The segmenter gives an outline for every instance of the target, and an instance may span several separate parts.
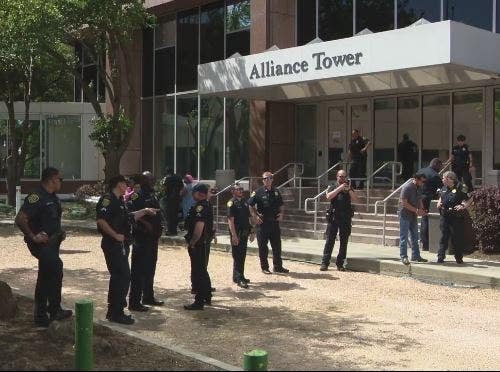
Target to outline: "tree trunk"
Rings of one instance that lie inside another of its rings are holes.
[[[124,152],[118,151],[109,151],[104,156],[105,164],[104,169],[105,183],[108,183],[111,178],[120,174],[120,160]]]
[[[16,198],[16,187],[18,184],[18,159],[19,155],[17,145],[16,126],[14,108],[14,96],[12,92],[9,92],[9,99],[5,102],[8,112],[8,134],[9,132],[8,140],[7,163],[7,175],[6,179],[7,193],[7,201],[10,206],[15,206]]]

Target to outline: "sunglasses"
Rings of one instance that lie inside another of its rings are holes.
[[[272,180],[273,178],[273,176],[266,176],[268,177],[263,177],[263,180]]]
[[[61,182],[63,182],[64,179],[61,177],[57,177],[59,178],[55,178]]]

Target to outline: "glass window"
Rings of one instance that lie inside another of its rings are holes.
[[[62,173],[64,178],[69,179],[81,179],[81,117],[78,115],[55,115],[46,117],[45,149],[46,165],[59,169]]]
[[[205,98],[201,99],[200,144],[200,179],[215,179],[215,170],[223,168],[223,155],[224,147],[223,143],[224,137],[224,111],[222,98],[214,97],[210,98]]]
[[[319,37],[325,41],[349,37],[353,35],[353,0],[319,0]]]
[[[153,170],[153,119],[153,98],[148,99],[142,100],[141,105],[141,114],[142,118],[141,125],[141,147],[142,151],[141,155],[142,169],[147,170]],[[162,169],[160,174],[164,174]]]
[[[97,66],[95,65],[91,65],[83,68],[83,78],[84,84],[90,88],[94,95],[94,97],[97,97],[97,91],[98,86],[97,79]],[[89,102],[90,98],[88,94],[87,94],[86,91],[83,92],[84,102]]]
[[[447,19],[463,23],[490,31],[492,30],[492,22],[493,0],[444,0],[444,19]]]
[[[328,168],[343,160],[347,160],[346,154],[347,132],[347,118],[345,104],[343,103],[338,103],[338,104],[328,107]],[[334,173],[329,174],[329,179],[335,179]]]
[[[473,179],[476,177],[481,179],[482,173],[482,164],[483,114],[484,110],[483,103],[483,96],[481,92],[457,92],[453,94],[453,141],[456,145],[456,137],[461,134],[466,137],[466,141],[472,154],[473,160],[473,164],[475,167],[475,174],[472,174]]]
[[[297,0],[297,44],[298,46],[306,44],[312,40],[316,37],[316,1],[306,0]]]
[[[422,155],[422,166],[427,166],[433,158],[439,158],[445,162],[449,157],[450,143],[450,96],[447,94],[437,94],[433,95],[427,95],[423,96],[423,132]]]
[[[207,5],[201,8],[200,25],[200,63],[202,64],[224,59],[224,1],[220,1],[215,3]]]
[[[316,176],[316,140],[317,142],[316,133],[316,105],[298,105],[296,113],[296,134],[295,145],[296,160],[304,163],[304,177],[312,177]]]
[[[235,176],[237,179],[248,176],[249,168],[249,128],[250,124],[249,105],[248,101],[244,100],[226,99],[226,169],[235,169]]]
[[[398,0],[397,6],[398,12],[398,27],[401,28],[406,27],[423,18],[430,22],[438,22],[441,18],[441,0]]]
[[[182,98],[178,96],[177,103],[177,126],[176,137],[177,165],[176,169],[177,173],[183,175],[189,172],[193,177],[197,177],[197,160],[198,116],[197,97]]]
[[[175,15],[171,15],[171,16],[161,19],[158,26],[155,30],[155,49],[172,46],[175,46],[176,36],[176,24]]]
[[[174,128],[175,124],[174,101],[173,96],[168,98],[163,98],[157,99],[156,104],[157,137],[157,163],[158,165],[157,174],[164,174],[166,167],[170,167],[174,170],[174,141],[175,135]]]
[[[394,0],[356,0],[356,34],[366,28],[373,32],[379,32],[394,29]]]
[[[153,95],[153,52],[154,44],[153,35],[154,33],[152,29],[144,29],[143,32],[143,44],[142,67],[142,93],[143,97],[148,97]]]
[[[166,47],[155,51],[155,95],[161,95],[175,92],[175,47]]]
[[[405,134],[408,136],[408,139],[416,144],[419,151],[420,147],[421,117],[420,108],[420,98],[417,96],[411,96],[409,97],[399,97],[398,100],[398,141],[402,141]],[[420,169],[418,155],[413,162],[414,169]],[[397,160],[402,161],[401,157],[402,153],[398,153]],[[422,166],[426,166],[429,164],[422,164]]]
[[[396,126],[396,103],[395,99],[378,99],[374,101],[374,142],[373,155],[374,169],[379,168],[383,163],[395,160],[396,138],[397,133]],[[386,176],[391,177],[391,169],[387,168],[384,172],[389,173],[381,176]]]
[[[199,18],[198,8],[178,13],[177,32],[178,39],[177,52],[177,91],[184,91],[197,89],[198,44]]]
[[[226,17],[226,28],[227,32],[232,32],[241,30],[249,28],[251,24],[250,4],[250,0],[227,0]]]
[[[500,90],[496,88],[495,93],[495,110],[494,115],[495,115],[493,139],[493,169],[500,170]]]
[[[230,57],[237,52],[243,56],[250,54],[250,30],[245,30],[241,31],[227,34],[226,57]]]

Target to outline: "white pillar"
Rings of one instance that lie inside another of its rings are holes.
[[[19,211],[21,207],[21,186],[17,185],[19,186],[16,186],[16,216]]]

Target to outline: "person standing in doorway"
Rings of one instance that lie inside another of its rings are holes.
[[[414,164],[418,157],[418,148],[415,142],[411,141],[408,134],[404,134],[403,137],[402,142],[399,143],[398,148],[398,159],[402,164],[402,172],[401,176],[403,181],[405,181],[411,178],[414,172]]]
[[[349,145],[348,154],[348,159],[351,163],[350,169],[349,176],[352,180],[354,189],[362,189],[364,186],[364,178],[366,178],[367,164],[367,151],[371,144],[369,140],[365,138],[360,135],[359,130],[355,129],[352,132],[352,140]]]
[[[460,182],[467,187],[466,193],[471,193],[473,189],[471,171],[474,171],[473,158],[472,154],[469,150],[469,146],[465,143],[466,137],[462,134],[457,136],[457,145],[453,146],[451,156],[449,160],[451,161],[451,170],[456,174],[458,182]]]
[[[181,199],[181,193],[184,187],[181,177],[180,177],[174,173],[172,168],[167,167],[166,171],[166,175],[163,180],[162,183],[165,193],[165,199],[164,203],[166,211],[167,226],[167,230],[166,235],[173,236],[177,236],[177,231],[179,214]]]

